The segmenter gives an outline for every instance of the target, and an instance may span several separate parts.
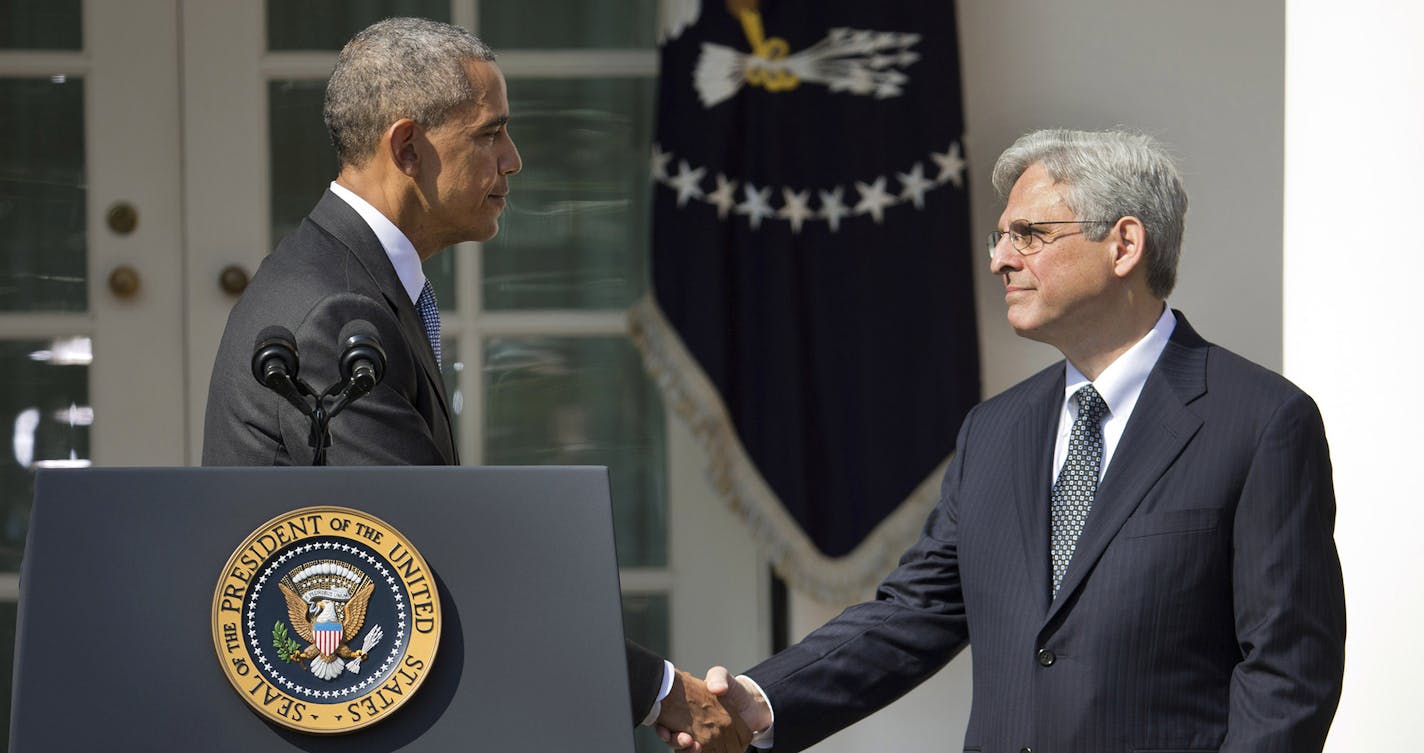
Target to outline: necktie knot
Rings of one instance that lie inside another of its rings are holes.
[[[1078,390],[1074,396],[1077,402],[1079,419],[1098,423],[1108,412],[1108,406],[1092,384],[1088,384]]]
[[[427,277],[417,302],[417,308],[437,365],[441,365],[442,359],[440,330],[440,318],[438,305],[433,286]]]

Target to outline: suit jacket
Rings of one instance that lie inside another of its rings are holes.
[[[1064,392],[1065,368],[1058,364],[974,408],[965,419],[939,501],[918,540],[879,588],[876,600],[850,608],[799,643],[747,672],[766,692],[775,710],[775,751],[798,751],[896,699],[972,643],[973,699],[963,750],[1008,753],[1029,749],[1054,753],[1129,753],[1133,751],[1218,751],[1300,753],[1321,749],[1338,701],[1343,673],[1345,612],[1341,571],[1333,539],[1334,505],[1332,474],[1322,420],[1313,400],[1286,380],[1202,339],[1177,312],[1177,327],[1148,379],[1100,486],[1057,598],[1050,598],[1049,513],[1053,448]]]
[[[311,465],[308,419],[282,398],[258,384],[251,371],[251,358],[258,337],[267,326],[282,325],[295,335],[300,358],[299,376],[319,392],[339,380],[340,330],[353,319],[365,319],[375,327],[388,360],[385,376],[375,389],[343,411],[331,425],[333,441],[326,458],[330,465],[453,465],[459,462],[445,387],[418,313],[378,240],[364,220],[346,202],[328,191],[301,225],[266,258],[231,313],[220,344],[210,384],[204,432],[203,464],[223,466]],[[627,647],[630,693],[635,725],[653,704],[663,676],[662,658],[629,641]]]

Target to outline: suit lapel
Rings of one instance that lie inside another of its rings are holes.
[[[1064,368],[1060,365],[1051,369],[1043,375],[1035,389],[1024,401],[1025,411],[1016,425],[1014,447],[1025,453],[1021,459],[1023,472],[1014,473],[1014,497],[1021,529],[1021,535],[1029,576],[1042,600],[1041,609],[1048,608],[1050,585],[1049,548],[1049,492],[1052,481],[1052,457],[1057,428],[1057,420],[1062,406],[1065,378]]]
[[[450,430],[446,439],[449,449],[449,460],[452,465],[459,463],[453,432],[453,423],[443,380],[418,313],[375,234],[355,210],[328,189],[310,214],[310,219],[345,244],[378,286],[390,307],[395,312],[408,347],[420,364],[425,379],[435,395],[437,404]]]
[[[1201,426],[1202,420],[1185,406],[1205,392],[1206,344],[1177,311],[1177,325],[1170,340],[1148,378],[1094,499],[1093,505],[1058,594],[1048,612],[1047,621],[1051,621],[1085,579],[1114,537],[1154,484],[1172,464]]]

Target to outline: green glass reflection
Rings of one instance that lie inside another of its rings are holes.
[[[278,80],[269,82],[269,113],[272,239],[274,243],[294,230],[311,210],[338,172],[338,163],[323,120],[322,111],[326,80]]]
[[[460,376],[466,366],[460,359],[458,340],[441,337],[442,356],[441,373],[450,405],[452,425],[456,446],[460,448],[464,422],[459,419],[463,414],[464,397],[460,382]],[[469,458],[463,462],[470,462]]]
[[[88,338],[77,337],[45,341],[0,341],[0,424],[10,429],[11,446],[0,460],[0,571],[17,571],[21,560],[33,496],[33,472],[39,467],[70,467],[87,465],[90,457],[90,427],[94,416],[88,404],[89,365],[92,352]]]
[[[619,565],[625,567],[662,567],[667,563],[667,531],[664,418],[657,388],[645,377],[637,352],[626,339],[617,337],[543,338],[497,338],[486,341],[484,355],[485,463],[496,465],[601,465],[609,468]]]
[[[670,639],[669,600],[665,594],[625,594],[622,599],[624,624],[627,637],[664,657],[670,656]],[[663,745],[651,727],[641,727],[635,730],[635,743],[637,753],[666,753],[667,747]]]
[[[271,200],[271,237],[274,244],[293,231],[310,212],[340,170],[322,116],[326,80],[278,80],[269,83],[269,109]],[[434,286],[442,310],[455,310],[460,298],[455,286],[455,252],[446,248],[423,264],[425,273]]]
[[[522,0],[480,3],[479,32],[497,51],[519,48],[651,48],[656,44],[657,0]],[[558,23],[550,23],[547,19],[558,19]]]
[[[354,34],[375,22],[391,16],[413,16],[448,22],[450,18],[450,0],[266,0],[267,42],[269,50],[340,50]]]
[[[488,309],[613,309],[629,307],[645,290],[649,240],[651,187],[646,173],[652,138],[654,85],[653,79],[522,80],[510,80],[511,132],[523,158],[523,171],[511,179],[511,200],[501,220],[502,232],[484,247],[483,264],[484,302]]]
[[[83,45],[81,0],[0,0],[0,49],[59,50],[81,50]]]
[[[0,79],[0,203],[0,307],[3,312],[80,311],[87,310],[86,257],[86,203],[84,145],[84,83],[78,78],[59,75],[41,79],[18,78]]]

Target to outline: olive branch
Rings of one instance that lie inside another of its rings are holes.
[[[302,650],[300,644],[291,637],[285,624],[278,620],[274,625],[273,634],[273,645],[278,654],[279,658],[289,661],[298,661]]]

